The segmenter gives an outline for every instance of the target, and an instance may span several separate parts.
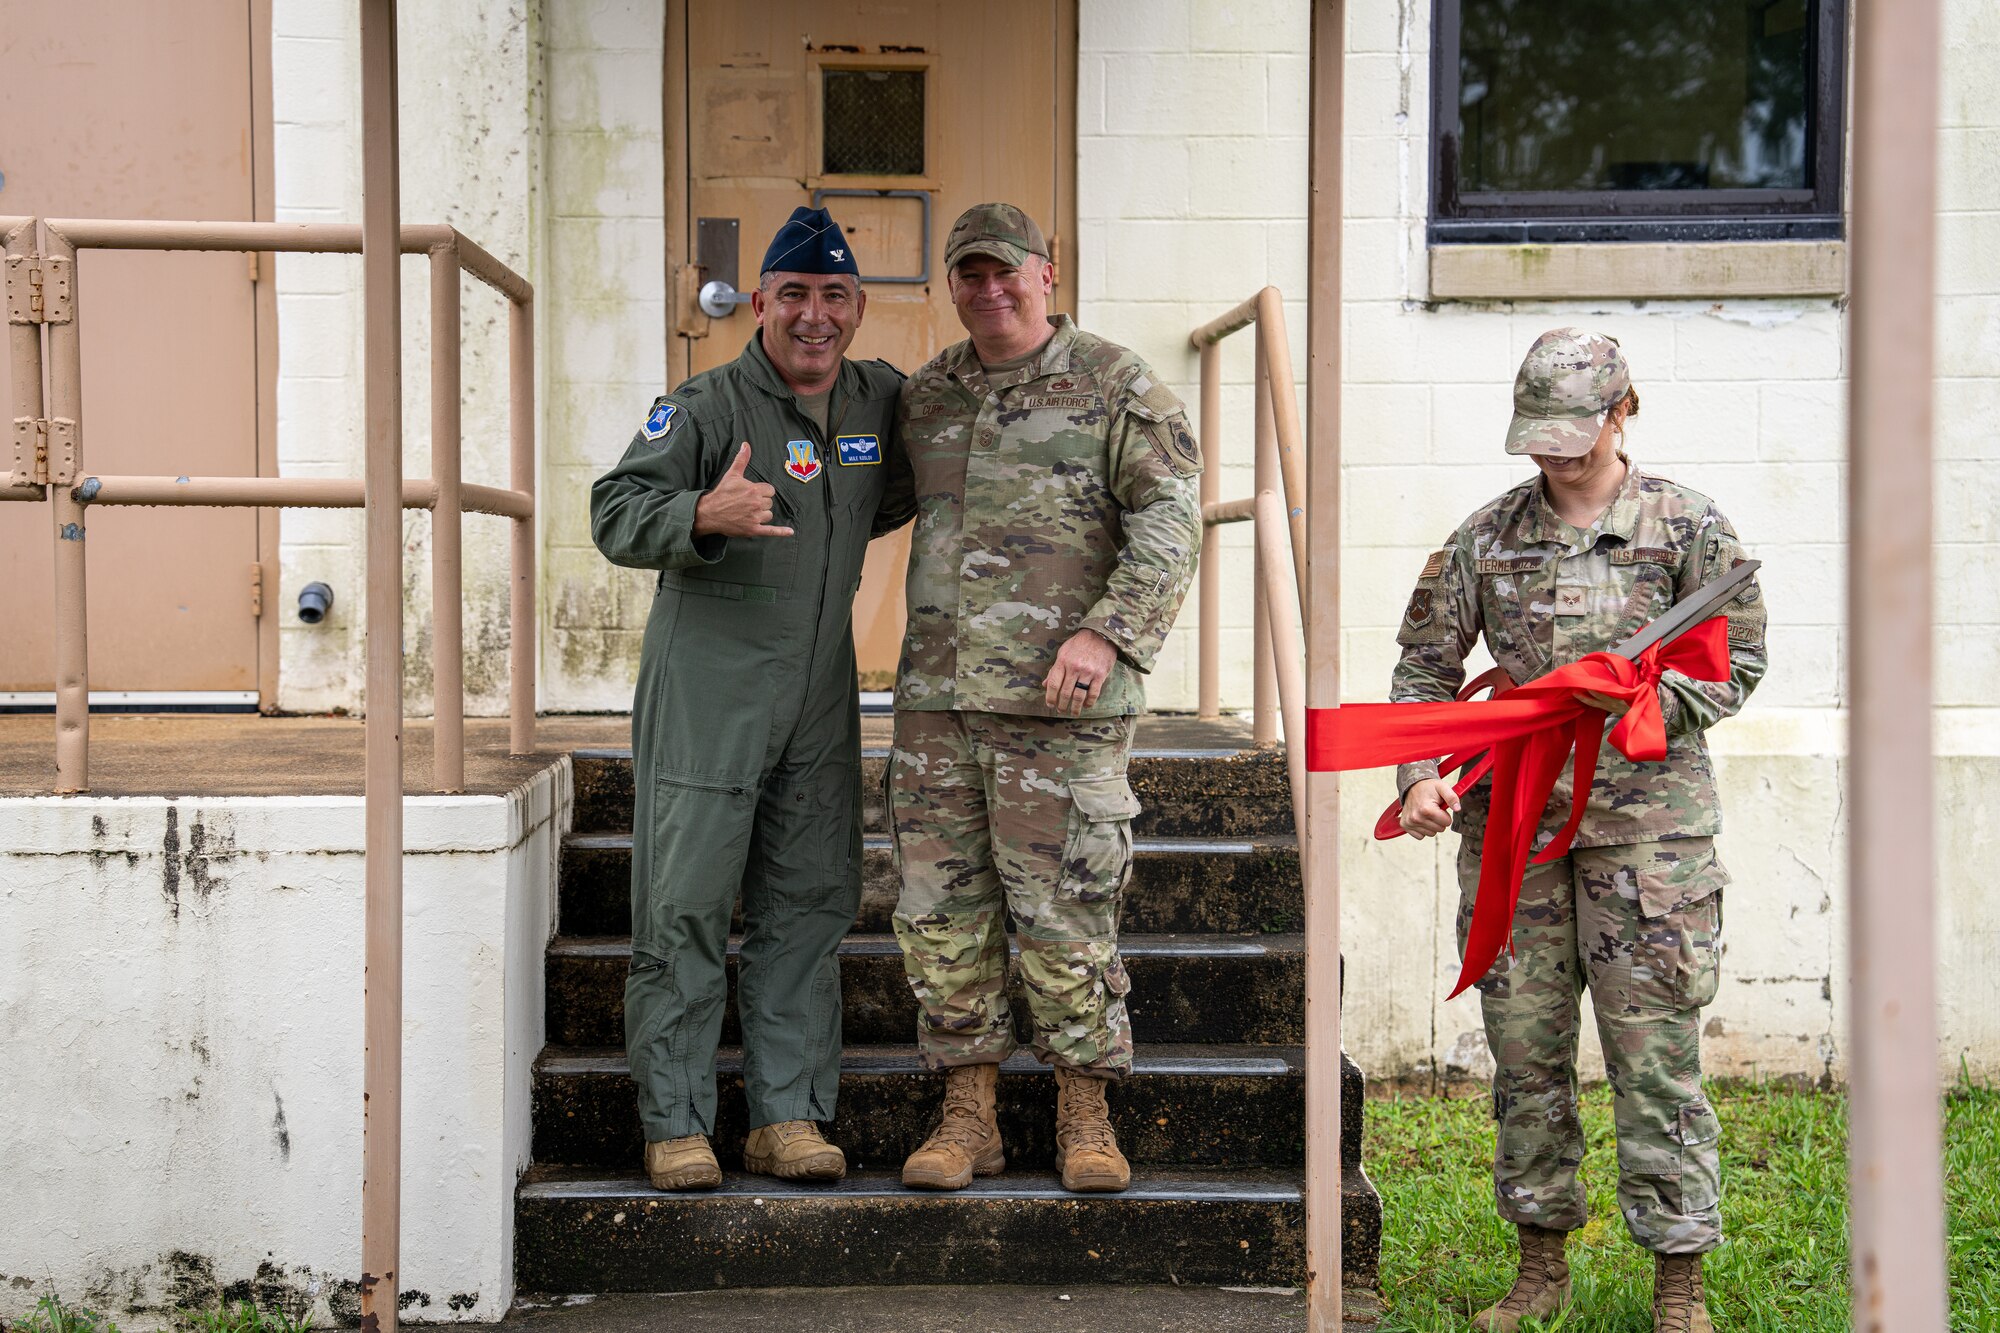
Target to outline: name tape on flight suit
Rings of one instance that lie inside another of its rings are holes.
[[[878,435],[842,435],[836,437],[837,459],[842,466],[878,465],[883,461]]]

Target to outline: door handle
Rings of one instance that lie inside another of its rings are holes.
[[[735,306],[747,303],[751,300],[750,292],[738,292],[730,282],[718,279],[708,281],[699,289],[698,302],[700,309],[711,318],[727,318],[732,314]]]

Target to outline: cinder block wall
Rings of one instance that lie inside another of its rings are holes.
[[[1461,303],[1431,301],[1426,250],[1430,6],[1350,6],[1345,106],[1343,696],[1354,702],[1385,697],[1396,623],[1416,570],[1467,512],[1532,472],[1500,452],[1514,370],[1531,339],[1550,326],[1578,322],[1616,334],[1629,352],[1644,405],[1629,446],[1640,465],[1713,495],[1766,566],[1773,668],[1746,714],[1713,734],[1724,782],[1731,977],[1707,1023],[1711,1069],[1841,1078],[1844,977],[1842,758],[1844,301]],[[1142,351],[1193,405],[1199,374],[1186,332],[1269,281],[1287,294],[1298,374],[1306,355],[1296,302],[1305,292],[1308,7],[1293,0],[1085,0],[1079,64],[1079,277],[1083,323]],[[2000,1070],[2000,996],[1978,960],[1993,955],[1997,930],[1981,820],[1949,814],[1990,808],[2000,793],[1994,666],[2000,662],[1991,423],[2000,404],[2000,133],[2000,99],[1979,75],[2000,52],[2000,20],[1974,0],[1949,0],[1940,214],[1938,564],[1941,839],[1945,1069]],[[1440,999],[1456,970],[1454,842],[1373,844],[1366,832],[1392,792],[1388,774],[1355,774],[1344,783],[1344,866],[1350,1050],[1373,1075],[1478,1075],[1488,1068],[1475,1003]],[[1248,703],[1251,595],[1246,531],[1225,531],[1224,701]],[[1225,358],[1224,495],[1251,494],[1249,348],[1239,336]],[[1195,702],[1193,602],[1154,679],[1154,706],[1185,709]]]
[[[541,139],[539,6],[476,0],[447,6],[404,6],[399,16],[401,212],[406,223],[449,223],[540,287]],[[355,0],[276,0],[273,9],[273,90],[276,208],[279,221],[357,223],[361,205],[359,14]],[[286,255],[277,256],[279,318],[278,451],[282,476],[360,477],[363,467],[363,297],[359,256]],[[280,705],[300,712],[361,706],[365,548],[361,511],[293,509],[283,511],[277,613],[281,616]],[[466,482],[508,484],[507,303],[475,278],[462,280],[462,471]],[[469,713],[504,713],[507,699],[507,521],[468,514],[463,526],[465,680]],[[407,255],[402,262],[404,472],[414,479],[430,475],[428,260]],[[430,515],[408,510],[404,516],[406,712],[426,716],[431,709]],[[302,625],[295,615],[298,588],[317,579],[335,588],[333,613],[317,626]]]

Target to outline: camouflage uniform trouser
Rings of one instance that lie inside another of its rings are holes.
[[[1585,1193],[1576,1176],[1586,1146],[1577,1111],[1576,1057],[1581,992],[1588,985],[1614,1098],[1621,1212],[1636,1243],[1658,1253],[1703,1253],[1721,1244],[1718,1121],[1701,1088],[1699,1012],[1715,995],[1719,973],[1724,872],[1709,837],[1574,849],[1565,859],[1528,867],[1513,923],[1514,957],[1502,956],[1478,984],[1486,1034],[1496,1066],[1493,1094],[1497,1133],[1494,1173],[1498,1212],[1509,1221],[1561,1230],[1577,1230],[1586,1220]],[[1463,949],[1479,872],[1480,839],[1469,835],[1460,846],[1459,942]]]
[[[898,710],[887,783],[901,891],[894,922],[911,986],[919,1002],[918,1048],[927,1069],[1003,1061],[1017,1046],[1006,986],[1006,914],[1011,914],[1020,951],[1019,969],[1039,1059],[1118,1078],[1132,1066],[1132,1044],[1125,1000],[1129,984],[1116,944],[1120,900],[1132,863],[1131,819],[1139,809],[1126,778],[1134,718],[1072,720],[975,712]]]

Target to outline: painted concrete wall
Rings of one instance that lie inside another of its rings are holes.
[[[588,511],[589,485],[619,458],[656,395],[666,390],[665,183],[662,131],[663,21],[657,4],[545,0],[548,86],[546,324],[549,409],[544,418],[544,473],[548,499],[543,586],[546,708],[628,711],[654,582],[645,572],[612,568],[590,542]]]
[[[1744,715],[1715,731],[1728,829],[1730,977],[1707,1023],[1712,1070],[1840,1077],[1844,939],[1841,822],[1844,305],[1829,300],[1450,304],[1430,301],[1425,247],[1430,5],[1350,6],[1346,103],[1343,638],[1346,699],[1381,699],[1395,658],[1394,630],[1416,570],[1467,512],[1530,473],[1500,453],[1513,373],[1525,348],[1542,329],[1574,321],[1615,333],[1627,348],[1644,404],[1629,441],[1639,464],[1713,495],[1766,565],[1773,669]],[[1267,282],[1304,291],[1307,7],[1289,0],[1085,0],[1079,66],[1080,277],[1084,324],[1140,349],[1192,402],[1197,371],[1185,332]],[[1995,667],[2000,664],[2000,547],[1992,515],[1992,418],[2000,402],[2000,101],[1980,75],[2000,52],[2000,21],[1979,0],[1948,0],[1940,213],[1938,562],[1939,660],[1940,808],[1983,811],[2000,799]],[[1348,1045],[1364,1067],[1379,1075],[1482,1074],[1487,1066],[1474,1003],[1440,1001],[1455,971],[1453,842],[1372,844],[1366,830],[1393,792],[1388,775],[1355,774],[1344,784]],[[2000,1027],[1989,970],[2000,892],[1992,888],[1984,822],[1971,815],[1940,830],[1945,1069],[2000,1070]],[[1247,533],[1225,534],[1225,701],[1246,700],[1249,654]],[[1250,494],[1248,348],[1225,360],[1225,495]],[[1192,607],[1158,671],[1155,706],[1187,707],[1193,699]],[[1302,377],[1305,348],[1293,310],[1293,352]]]
[[[399,22],[402,216],[406,222],[447,222],[537,283],[535,248],[541,209],[541,42],[538,7],[515,0],[470,0],[446,6],[402,6]],[[358,223],[361,204],[358,12],[356,0],[274,0],[273,91],[276,208],[279,221]],[[282,476],[360,477],[363,447],[361,260],[358,256],[280,255],[277,260],[279,316],[278,449]],[[361,702],[364,551],[360,511],[286,510],[281,520],[280,705],[293,711],[358,710]],[[462,473],[468,483],[508,484],[507,302],[475,279],[462,281]],[[469,514],[463,525],[467,710],[477,714],[504,714],[507,695],[507,521]],[[404,475],[430,475],[428,262],[417,255],[402,260]],[[430,515],[407,510],[404,519],[406,692],[408,712],[427,716],[431,706]],[[319,625],[305,626],[295,616],[298,588],[316,579],[333,586],[333,612]]]
[[[359,798],[191,798],[175,799],[36,798],[0,800],[0,1024],[17,1056],[0,1063],[0,1257],[0,1318],[20,1317],[47,1284],[138,1329],[163,1324],[175,1305],[201,1305],[235,1282],[256,1282],[260,1300],[283,1290],[314,1303],[319,1324],[358,1317],[362,1080],[363,812]],[[411,1320],[499,1320],[512,1300],[513,1187],[530,1154],[530,1068],[544,1041],[542,952],[553,929],[556,847],[571,818],[571,775],[566,758],[505,797],[416,798],[406,805],[402,1288]]]

